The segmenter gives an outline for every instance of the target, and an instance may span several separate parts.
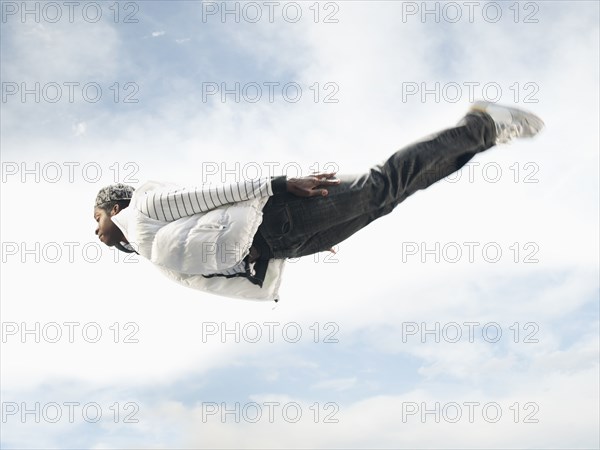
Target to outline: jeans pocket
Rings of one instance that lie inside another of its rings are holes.
[[[263,211],[263,221],[261,225],[261,231],[266,238],[267,236],[273,240],[289,235],[293,229],[293,223],[291,213],[287,204],[268,204],[266,208]]]

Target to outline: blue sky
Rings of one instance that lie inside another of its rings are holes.
[[[272,24],[264,2],[257,2],[264,16],[259,22],[201,14],[224,4],[198,1],[121,2],[118,23],[107,3],[101,3],[103,19],[91,24],[77,8],[71,24],[66,9],[57,23],[9,13],[22,2],[2,2],[1,44],[2,274],[2,438],[5,448],[598,448],[598,287],[598,60],[598,3],[592,2],[478,2],[471,23],[466,6],[458,1],[463,19],[451,24],[447,3],[437,3],[441,18],[407,14],[422,2],[320,2],[318,23],[310,3],[279,2]],[[468,108],[470,85],[476,98],[498,94],[497,102],[532,110],[546,121],[546,129],[535,139],[496,147],[478,156],[453,180],[444,180],[404,201],[396,210],[340,244],[336,256],[322,254],[287,263],[278,305],[216,297],[171,283],[146,261],[124,257],[100,246],[93,233],[92,202],[99,188],[119,180],[138,186],[148,178],[185,184],[242,177],[244,167],[259,167],[261,177],[281,173],[287,166],[290,177],[332,164],[343,174],[362,172],[406,144],[457,122]],[[259,102],[203,95],[203,85],[234,87],[236,82],[251,91],[253,82],[265,89]],[[57,102],[11,93],[13,87],[33,89],[37,81],[49,96],[56,83],[64,88]],[[301,407],[302,417],[296,423],[278,410],[272,422],[266,419],[269,402]],[[237,405],[263,407],[261,421],[219,415]],[[220,332],[235,328],[262,331],[257,343],[240,331],[240,342]],[[87,102],[80,88],[88,82],[102,88],[98,102]],[[295,103],[282,96],[281,85],[301,85],[302,97]],[[481,405],[499,405],[503,416],[495,423],[482,416]],[[97,423],[82,417],[82,405],[97,405],[103,413]],[[420,249],[462,250],[457,262],[440,250],[438,263]],[[280,13],[285,6],[302,10],[302,18],[293,24]],[[407,95],[411,87],[436,89],[440,96]],[[503,16],[495,23],[482,13],[499,7]],[[420,413],[439,404],[440,420]],[[479,405],[472,423],[467,418],[469,401]],[[37,404],[48,414],[20,415]],[[61,420],[51,421],[53,404],[61,405]],[[453,422],[451,413],[454,404],[461,406],[462,418]],[[103,333],[95,344],[81,328]],[[439,326],[440,343],[423,332]],[[68,421],[68,403],[78,404],[74,420]],[[495,263],[483,247],[502,251]],[[268,83],[276,86],[273,103],[267,97]],[[122,23],[126,12],[134,12],[135,23]],[[77,86],[71,103],[65,83]],[[37,326],[51,334],[24,334]],[[67,323],[77,323],[71,343]],[[63,336],[52,342],[54,323]],[[271,343],[268,323],[277,324]],[[478,324],[470,341],[468,324]],[[457,325],[463,337],[452,342]],[[337,23],[323,21],[329,12]],[[292,343],[295,329],[303,333]]]

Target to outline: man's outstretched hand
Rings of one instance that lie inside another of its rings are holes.
[[[288,192],[300,197],[324,196],[328,195],[328,190],[321,187],[337,185],[340,183],[340,179],[334,179],[336,172],[331,173],[320,173],[309,176],[298,178],[291,178],[287,180],[287,192]]]

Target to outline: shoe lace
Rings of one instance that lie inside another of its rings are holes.
[[[519,123],[510,122],[512,123],[496,123],[496,133],[497,131],[496,143],[501,144],[510,143],[513,139],[518,137],[522,134],[523,130],[523,126]]]

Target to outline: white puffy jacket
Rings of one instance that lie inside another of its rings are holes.
[[[285,259],[270,259],[262,288],[241,276],[232,277],[216,276],[208,278],[202,275],[229,274],[243,271],[244,259],[248,253],[258,228],[262,221],[262,210],[269,197],[273,194],[273,184],[280,190],[285,177],[277,177],[272,181],[269,177],[225,185],[203,185],[199,187],[180,187],[173,184],[149,181],[135,190],[129,206],[112,217],[112,221],[119,227],[131,245],[139,254],[153,263],[168,277],[186,286],[218,295],[253,300],[277,300]]]

